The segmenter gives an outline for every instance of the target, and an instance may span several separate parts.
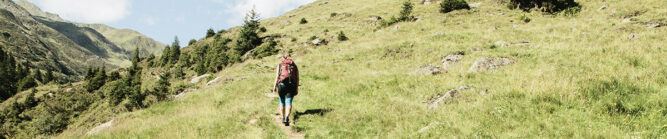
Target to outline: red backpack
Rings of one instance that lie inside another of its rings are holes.
[[[282,82],[286,79],[288,80],[284,83],[290,84],[294,84],[298,83],[298,70],[295,63],[290,59],[285,59],[287,60],[283,60],[280,65],[280,77],[278,81],[278,83]]]

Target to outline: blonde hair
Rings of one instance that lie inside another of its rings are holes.
[[[292,55],[288,52],[284,52],[283,57],[285,59],[292,57],[290,56]]]

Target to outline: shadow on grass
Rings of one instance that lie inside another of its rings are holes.
[[[309,109],[305,111],[301,112],[299,112],[297,111],[294,116],[294,121],[296,122],[299,118],[300,116],[307,115],[317,115],[322,116],[329,112],[330,112],[334,109],[325,108],[327,109]]]

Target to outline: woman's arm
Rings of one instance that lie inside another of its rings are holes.
[[[275,80],[273,84],[273,88],[272,91],[275,92],[276,92],[276,88],[278,80],[280,77],[279,78],[280,74],[279,72],[280,68],[280,65],[276,67],[276,76]]]

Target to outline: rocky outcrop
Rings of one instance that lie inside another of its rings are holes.
[[[414,71],[415,74],[424,75],[434,75],[442,73],[442,69],[441,67],[430,64],[426,65],[424,65],[418,68]]]
[[[208,77],[212,75],[208,74],[203,74],[205,75],[197,76],[193,77],[190,82],[194,84],[195,83],[197,83],[201,81],[201,79],[207,78]]]
[[[428,107],[428,109],[432,109],[437,108],[440,103],[443,103],[448,101],[458,96],[458,92],[470,89],[470,87],[468,86],[460,86],[460,87],[450,90],[444,93],[438,94],[431,98],[427,101]]]
[[[469,72],[486,72],[496,70],[500,68],[501,67],[509,65],[514,63],[514,61],[510,59],[506,58],[481,58],[477,60],[476,60],[469,70]]]

